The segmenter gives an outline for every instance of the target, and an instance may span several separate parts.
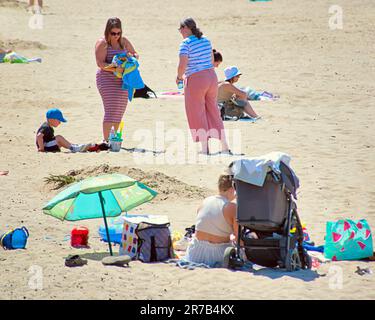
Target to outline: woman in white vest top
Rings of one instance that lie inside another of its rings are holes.
[[[233,245],[229,237],[239,228],[236,221],[236,203],[232,201],[235,199],[235,191],[232,184],[232,176],[228,175],[220,175],[218,182],[218,194],[205,199],[197,211],[197,216],[195,226],[196,231],[186,253],[185,260],[197,263],[203,263],[212,267],[217,267],[222,266],[225,249]]]

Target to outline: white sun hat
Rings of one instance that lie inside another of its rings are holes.
[[[225,80],[228,80],[238,75],[240,75],[242,74],[238,68],[239,67],[234,66],[230,66],[230,67],[225,68],[224,72],[225,76]]]

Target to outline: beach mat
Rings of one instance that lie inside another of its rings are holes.
[[[170,90],[172,91],[166,91],[158,92],[157,94],[158,98],[171,99],[178,99],[185,96],[183,91],[176,91]]]

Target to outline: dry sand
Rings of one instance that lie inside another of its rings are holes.
[[[165,154],[152,152],[164,149],[153,145],[144,147],[151,152],[129,152],[131,148],[140,148],[138,129],[150,129],[153,133],[162,120],[166,131],[175,128],[185,130],[185,140],[190,141],[182,99],[135,100],[129,104],[125,116],[125,149],[119,153],[77,154],[39,154],[35,147],[35,133],[49,107],[54,106],[62,109],[68,121],[55,131],[76,142],[100,141],[103,110],[95,82],[94,44],[103,32],[107,18],[118,15],[123,21],[124,31],[139,52],[143,80],[156,91],[174,89],[178,47],[181,39],[177,29],[180,18],[191,15],[225,58],[217,73],[222,80],[224,66],[237,64],[243,73],[240,84],[280,94],[282,98],[276,102],[253,102],[254,106],[263,119],[255,124],[232,122],[224,124],[230,135],[234,129],[241,130],[241,143],[232,147],[236,153],[258,156],[275,150],[291,154],[293,167],[301,181],[298,203],[300,215],[307,225],[310,235],[317,244],[324,244],[325,221],[343,218],[366,218],[375,231],[374,144],[374,27],[375,3],[371,0],[356,1],[342,0],[334,2],[343,8],[344,20],[343,30],[330,30],[328,23],[330,16],[327,1],[276,0],[268,3],[255,3],[244,0],[191,1],[187,2],[142,0],[134,2],[112,1],[110,5],[105,1],[45,0],[43,29],[30,29],[25,1],[0,0],[1,44],[12,47],[19,53],[29,57],[40,56],[44,62],[25,65],[0,64],[0,88],[2,116],[0,122],[0,170],[9,170],[8,176],[0,176],[0,230],[25,225],[31,233],[26,250],[0,251],[2,299],[265,299],[375,299],[375,276],[360,276],[354,272],[358,265],[375,269],[373,263],[355,261],[325,264],[316,271],[302,271],[290,273],[265,269],[255,272],[233,272],[224,269],[184,271],[172,265],[132,262],[129,268],[104,267],[99,260],[107,250],[106,244],[99,241],[97,230],[101,220],[82,221],[90,230],[90,249],[78,250],[70,247],[67,237],[75,223],[63,222],[43,214],[41,208],[58,191],[44,184],[44,178],[51,174],[65,174],[73,170],[88,174],[100,173],[108,169],[131,173],[137,178],[147,178],[161,194],[152,202],[137,208],[134,212],[169,215],[174,230],[182,231],[193,223],[196,210],[203,196],[215,189],[217,176],[232,159],[227,158],[214,164],[207,164],[204,157],[194,164],[169,164],[162,160]],[[64,256],[78,252],[89,259],[88,265],[81,268],[64,267]],[[31,287],[35,266],[43,268],[43,290],[35,290]],[[342,288],[334,288],[334,279],[329,272],[331,266],[340,266],[343,278]],[[141,155],[151,155],[152,163],[144,164],[134,157]],[[165,142],[165,148],[171,147],[173,142]]]

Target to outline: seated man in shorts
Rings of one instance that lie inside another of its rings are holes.
[[[257,114],[251,106],[248,100],[248,93],[238,88],[234,84],[240,79],[241,73],[236,66],[227,67],[224,71],[225,77],[225,81],[219,82],[218,87],[218,103],[223,103],[230,102],[234,96],[235,105],[240,108],[243,108],[243,111],[251,117],[254,118],[258,118]]]

